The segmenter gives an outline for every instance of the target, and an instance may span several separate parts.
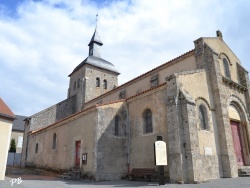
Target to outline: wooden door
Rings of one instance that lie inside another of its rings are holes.
[[[240,137],[240,131],[239,122],[237,122],[231,121],[231,125],[232,133],[234,148],[236,154],[237,162],[239,166],[243,166],[244,165],[244,161],[242,145]]]
[[[76,148],[75,152],[76,150],[75,157],[76,155],[75,160],[75,166],[78,167],[80,166],[80,157],[81,159],[80,154],[81,141],[76,141],[75,148],[76,146]]]

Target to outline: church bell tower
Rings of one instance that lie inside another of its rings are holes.
[[[101,48],[103,44],[100,38],[97,29],[97,25],[94,32],[94,33],[88,45],[89,47],[88,57],[79,64],[72,72],[69,76],[70,78],[68,93],[68,98],[72,97],[76,97],[77,111],[84,109],[84,104],[89,101],[115,88],[118,84],[118,75],[120,74],[116,69],[114,65],[101,57]]]

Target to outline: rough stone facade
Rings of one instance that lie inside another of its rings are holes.
[[[104,106],[98,108],[98,124],[96,136],[96,179],[99,180],[115,179],[119,179],[123,176],[125,177],[127,170],[127,148],[126,144],[127,140],[126,138],[127,118],[127,112],[126,107],[122,102],[120,103]],[[118,135],[115,135],[115,117],[119,115],[121,122],[120,121],[121,129]]]
[[[38,113],[31,116],[29,126],[30,126],[29,130],[31,131],[39,129],[51,124],[52,124],[75,113],[77,112],[76,109],[77,109],[76,96],[74,96],[72,97],[67,99],[42,111]]]
[[[102,43],[95,32],[90,43],[90,56],[74,69],[70,76],[68,99],[30,117],[27,121],[24,141],[25,153],[22,157],[23,164],[33,165],[42,167],[67,170],[79,164],[82,173],[93,177],[97,180],[107,180],[118,179],[130,173],[133,168],[157,168],[155,164],[153,144],[160,135],[167,144],[167,157],[168,163],[165,167],[165,176],[174,182],[194,183],[224,177],[237,177],[239,168],[250,165],[250,127],[249,120],[250,100],[248,72],[240,65],[240,61],[223,40],[221,32],[217,32],[218,37],[210,38],[200,38],[193,42],[196,48],[120,86],[116,86],[118,73],[112,64],[98,57],[93,57],[92,50],[99,50]],[[82,161],[78,164],[76,158],[76,150],[81,156],[86,154],[87,161]],[[52,146],[54,133],[57,135],[57,146],[54,150]],[[241,155],[236,154],[235,147],[240,145]],[[237,137],[233,126],[234,122],[238,128]],[[76,142],[80,142],[80,150],[77,150]],[[37,142],[40,148],[36,151]],[[98,45],[98,49],[91,49]],[[235,142],[236,137],[240,143]],[[94,62],[93,58],[99,60]],[[108,81],[106,86],[104,80]]]

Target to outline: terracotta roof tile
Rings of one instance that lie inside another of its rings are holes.
[[[149,92],[156,89],[166,85],[167,83],[166,82],[164,83],[159,85],[155,87],[149,89],[141,92],[135,95],[131,96],[127,98],[126,97],[126,101],[130,99],[134,98],[138,96]]]
[[[80,114],[85,112],[96,107],[98,107],[102,106],[116,103],[129,100],[143,94],[161,87],[166,85],[166,83],[163,83],[156,87],[152,88],[151,88],[140,93],[129,97],[125,99],[123,99],[112,101],[102,103],[93,105],[89,107],[67,117],[52,124],[42,128],[32,131],[28,132],[31,134],[33,134],[41,131],[53,126],[57,124],[73,117]],[[87,104],[91,102],[92,102],[98,98],[102,97],[102,96],[107,94],[115,90],[117,90],[121,88],[123,86],[145,75],[157,69],[162,67],[167,64],[179,59],[180,58],[185,56],[186,55],[194,52],[194,49],[193,49],[163,64],[141,75],[131,80],[126,83],[122,84],[123,85],[119,86],[113,90],[110,91],[104,94],[99,97],[97,97],[91,100],[84,104]]]
[[[190,54],[194,53],[195,49],[193,49],[175,58],[170,60],[171,61],[167,61],[167,62],[152,69],[143,74],[140,75],[125,83],[121,85],[116,87],[116,88],[105,93],[85,103],[86,104],[87,104],[91,103],[99,98],[103,98],[102,97],[107,95],[115,91],[117,91],[123,87],[124,87],[130,83],[131,83],[136,80],[152,72],[165,66],[166,65],[178,60],[179,59],[183,57],[186,57],[184,56]]]
[[[14,113],[10,110],[10,109],[0,97],[0,116],[3,116],[14,119],[15,117]]]
[[[136,97],[140,95],[144,94],[151,91],[166,85],[166,83],[163,83],[163,84],[156,86],[158,87],[151,88],[140,93],[133,96],[129,97],[125,99],[123,99],[112,101],[102,103],[93,105],[87,108],[80,111],[69,116],[54,123],[39,129],[28,132],[31,134],[34,134],[43,130],[47,129],[64,121],[78,115],[87,111],[94,108],[116,103],[123,102]]]
[[[93,105],[87,108],[75,113],[71,115],[56,122],[42,128],[36,130],[30,131],[28,132],[32,134],[33,134],[41,131],[53,126],[58,124],[66,120],[78,115],[87,111],[94,108],[107,105],[116,103],[121,102],[126,100],[127,99],[122,99],[120,100],[112,101],[104,103]]]

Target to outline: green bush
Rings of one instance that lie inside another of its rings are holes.
[[[16,144],[15,139],[11,139],[10,147],[9,152],[16,153]]]

